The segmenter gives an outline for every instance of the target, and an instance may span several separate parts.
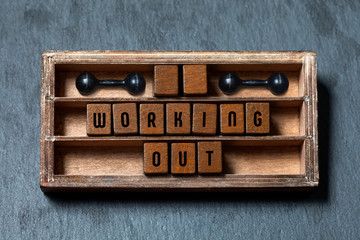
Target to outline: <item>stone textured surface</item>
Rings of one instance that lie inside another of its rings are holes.
[[[21,0],[17,1],[2,1],[0,9],[0,123],[0,239],[9,239],[305,239],[358,239],[360,235],[359,178],[360,161],[359,156],[360,142],[357,137],[360,131],[359,96],[360,32],[360,2],[343,0],[331,1],[163,1],[30,1]],[[142,194],[44,195],[39,189],[39,153],[41,52],[51,50],[87,50],[95,49],[128,50],[313,50],[318,52],[318,78],[319,86],[321,187],[313,193],[282,193],[176,194]]]

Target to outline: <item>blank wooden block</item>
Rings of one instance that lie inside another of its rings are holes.
[[[193,104],[193,123],[192,130],[194,134],[207,135],[215,135],[216,133],[217,121],[217,105],[215,104]]]
[[[191,111],[190,107],[191,107],[189,103],[168,103],[170,104],[166,104],[166,133],[170,135],[189,135],[191,132]]]
[[[222,171],[222,143],[219,141],[215,141],[211,142],[198,142],[198,147],[197,151],[198,157],[198,172],[203,174],[210,173],[221,173]]]
[[[178,94],[178,66],[176,65],[156,65],[154,69],[154,95],[157,96],[177,96]]]
[[[242,104],[221,104],[220,107],[220,130],[221,134],[228,135],[244,134],[245,127],[244,114],[244,105]]]
[[[246,103],[246,133],[249,134],[269,134],[270,132],[270,104],[268,103],[256,103],[252,102],[254,103]]]
[[[140,134],[143,135],[164,135],[164,104],[140,104]]]
[[[111,111],[111,104],[88,104],[87,107],[87,134],[90,135],[111,135],[112,125],[111,120],[112,122]]]
[[[168,172],[168,143],[145,143],[144,146],[144,173],[147,174],[167,174]]]
[[[203,95],[207,94],[207,69],[206,65],[184,65],[183,68],[183,81],[184,95]]]
[[[195,143],[172,143],[171,148],[171,160],[172,158],[171,165],[171,170],[172,174],[194,174],[196,170],[195,163]]]
[[[138,116],[136,103],[121,103],[119,104],[113,104],[113,120],[114,134],[117,135],[129,135],[138,133]]]

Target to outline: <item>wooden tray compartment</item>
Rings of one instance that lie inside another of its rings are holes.
[[[227,65],[221,64],[207,64],[208,86],[208,92],[207,97],[223,97],[227,99],[234,98],[258,97],[277,98],[295,98],[304,96],[303,88],[299,88],[303,81],[302,64],[271,64],[271,67],[262,65],[258,65],[238,64]],[[88,71],[92,73],[99,79],[125,79],[127,75],[133,72],[138,72],[143,75],[147,83],[146,88],[144,93],[137,97],[146,98],[153,98],[154,68],[155,64],[119,64],[107,65],[103,64],[99,65],[87,64],[67,65],[69,64],[57,64],[55,70],[55,97],[66,98],[136,98],[128,93],[120,87],[106,88],[99,88],[91,94],[87,96],[81,95],[74,86],[76,78],[81,72]],[[279,97],[272,94],[267,90],[263,88],[245,88],[241,89],[236,93],[230,96],[223,94],[218,87],[218,81],[221,75],[230,71],[234,72],[242,79],[261,79],[265,80],[274,72],[279,71],[285,74],[289,80],[289,89],[283,96]],[[179,62],[179,80],[181,83],[181,66]]]
[[[99,140],[80,142],[64,141],[55,143],[55,175],[143,175],[143,146],[144,142],[154,142],[143,140],[121,141],[105,141]],[[289,139],[278,141],[279,142],[257,140],[241,141],[223,141],[223,174],[252,175],[299,175],[304,173],[304,156],[301,156],[301,150],[304,140],[300,139]],[[174,140],[170,142],[192,142],[188,140]]]
[[[292,135],[290,136],[305,135],[301,130],[305,128],[304,121],[299,118],[305,115],[300,112],[305,110],[302,107],[302,102],[280,102],[271,102],[271,130],[270,135]],[[81,104],[77,103],[59,102],[61,103],[55,103],[55,123],[54,136],[86,136],[86,101]],[[205,101],[208,103],[214,103],[218,104],[218,114],[219,112],[219,104],[226,103],[235,103],[230,101],[223,102],[219,101]],[[161,102],[153,101],[153,103],[171,103],[172,101]],[[146,103],[146,99],[137,104]],[[191,103],[197,103],[196,99]],[[299,126],[301,122],[303,126]],[[219,125],[216,129],[220,129]],[[121,102],[125,104],[125,101]]]
[[[88,190],[153,191],[165,190],[210,191],[236,190],[258,188],[289,188],[294,189],[318,186],[317,129],[316,55],[312,52],[119,52],[97,51],[83,52],[45,52],[43,56],[41,144],[40,184],[43,191]],[[227,103],[252,101],[271,102],[271,134],[266,136],[144,136],[123,136],[87,137],[86,132],[86,103],[108,103],[131,102],[142,103],[195,102]],[[143,143],[148,142],[195,142],[204,141],[223,141],[223,174],[206,176],[198,175],[180,177],[169,174],[164,176],[144,176],[143,171]],[[178,64],[180,69],[183,64],[206,64],[208,75],[208,93],[206,97],[187,97],[157,98],[153,96],[154,66],[159,64]],[[111,78],[120,79],[125,78],[128,73],[135,71],[139,72],[145,77],[147,84],[145,93],[140,96],[132,96],[120,88],[100,88],[91,95],[83,96],[78,93],[75,87],[76,76],[83,71],[90,71],[100,79]],[[268,90],[259,88],[246,88],[231,96],[226,96],[218,90],[217,84],[219,76],[228,71],[234,71],[241,79],[266,79],[273,72],[280,71],[287,75],[290,82],[288,92],[282,96],[274,96]]]

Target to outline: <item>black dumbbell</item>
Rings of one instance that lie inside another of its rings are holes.
[[[123,80],[99,80],[92,74],[88,72],[82,72],[76,79],[76,87],[82,95],[87,95],[91,93],[97,85],[104,86],[124,86],[127,91],[132,95],[136,95],[141,93],[145,90],[146,84],[144,77],[140,74],[135,72],[130,74]]]
[[[219,87],[224,94],[230,95],[236,92],[240,86],[246,86],[255,87],[259,86],[268,88],[274,95],[279,95],[283,94],[288,90],[289,82],[286,76],[280,72],[274,73],[266,80],[242,80],[235,74],[231,72],[226,72],[219,80]]]

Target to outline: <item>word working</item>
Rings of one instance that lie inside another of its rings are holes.
[[[239,135],[247,134],[252,135],[270,133],[270,104],[261,102],[250,102],[246,103],[226,103],[222,104],[188,103],[147,103],[143,104],[129,103],[103,104],[87,104],[87,133],[89,136],[94,135],[185,135]]]

